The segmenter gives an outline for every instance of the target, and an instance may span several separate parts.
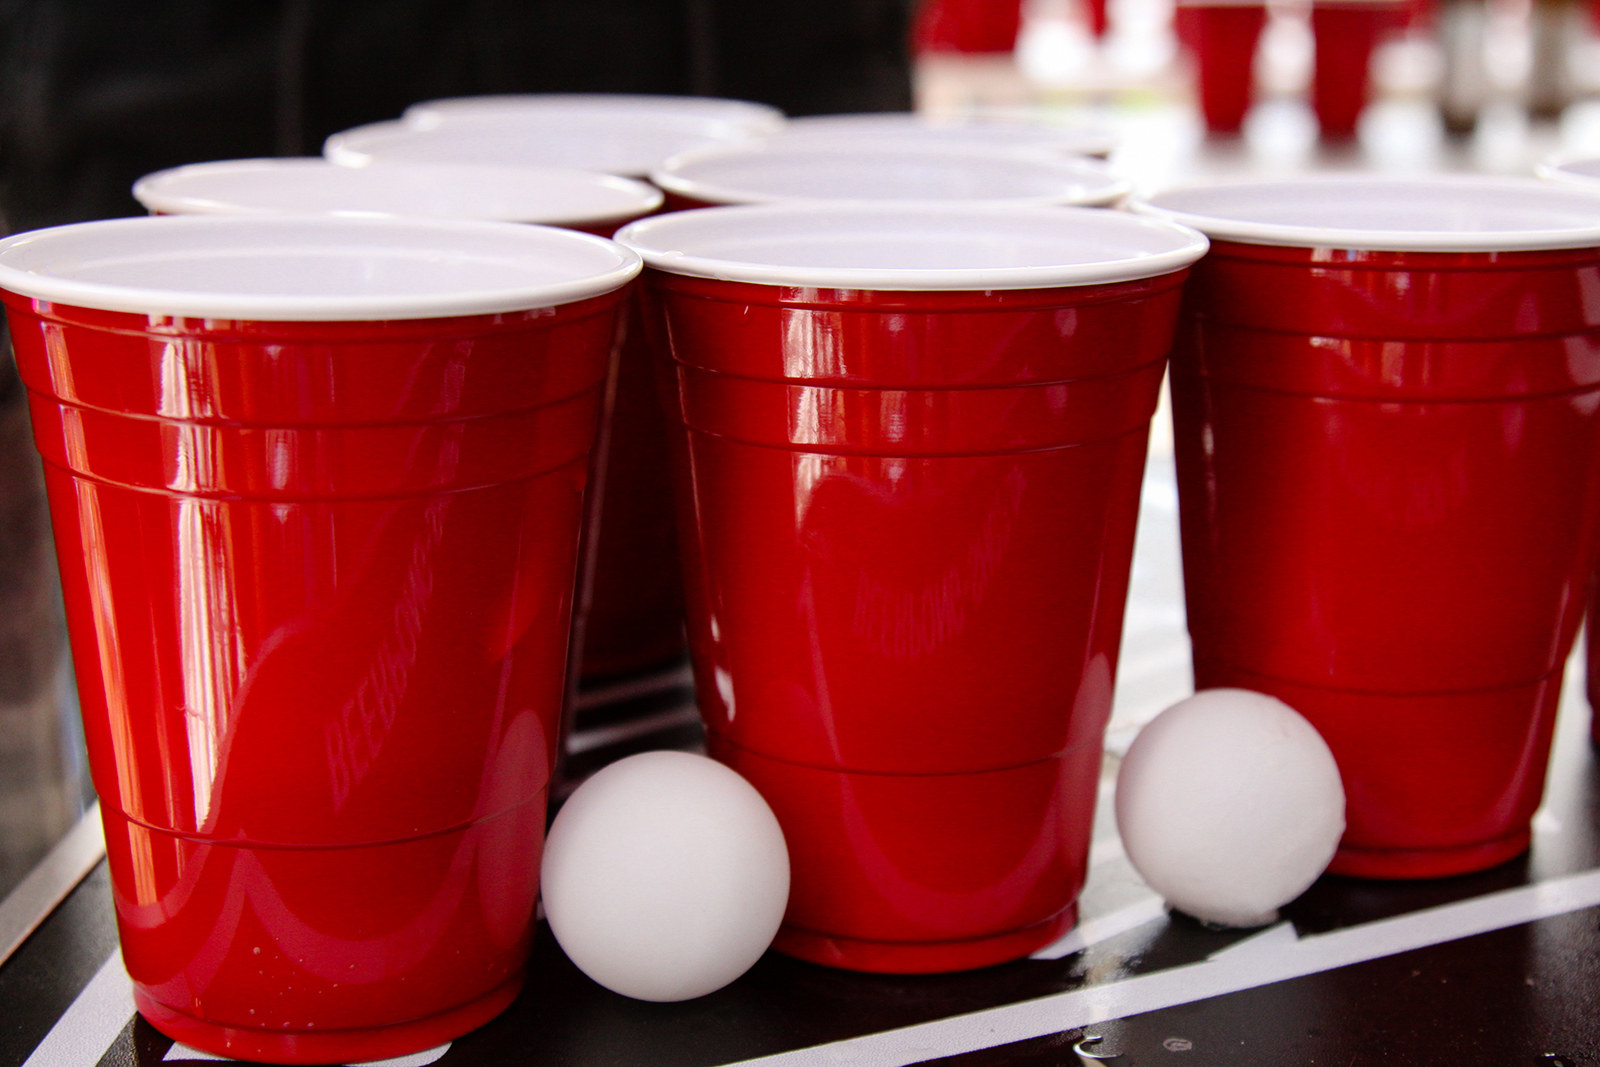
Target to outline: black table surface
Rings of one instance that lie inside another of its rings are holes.
[[[1480,874],[1418,882],[1381,882],[1326,876],[1262,931],[1215,930],[1166,911],[1128,865],[1102,812],[1079,931],[1040,957],[956,975],[900,977],[848,973],[768,954],[746,975],[718,993],[680,1004],[642,1004],[606,991],[576,971],[541,924],[524,992],[504,1015],[450,1045],[394,1063],[454,1065],[611,1064],[711,1065],[751,1061],[794,1065],[941,1063],[957,1064],[1280,1065],[1600,1065],[1600,759],[1590,742],[1580,672],[1572,671],[1542,810],[1529,854]],[[0,1066],[149,1065],[210,1058],[173,1044],[134,1014],[117,950],[103,861],[69,892],[0,969]],[[588,708],[582,759],[597,762],[639,747],[695,747],[698,735],[688,681],[681,675]]]

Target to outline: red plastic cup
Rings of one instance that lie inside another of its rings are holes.
[[[1456,177],[1411,180],[1367,178],[1243,182],[1173,191],[1153,198],[1155,212],[1205,229],[1215,242],[1193,277],[1174,355],[1172,386],[1187,606],[1197,687],[1240,686],[1276,695],[1309,717],[1339,761],[1347,797],[1347,830],[1331,870],[1385,878],[1431,877],[1482,869],[1524,852],[1542,789],[1562,669],[1583,609],[1595,555],[1600,466],[1600,200],[1533,180]]]
[[[1014,51],[1022,23],[1022,3],[994,3],[987,0],[929,0],[917,6],[911,29],[911,47],[914,55],[937,54],[1009,54]]]
[[[1360,116],[1370,98],[1371,58],[1376,47],[1386,35],[1405,26],[1410,10],[1408,0],[1313,0],[1310,17],[1313,36],[1314,58],[1310,98],[1323,138],[1340,139],[1354,136]]]
[[[1596,631],[1600,626],[1600,580],[1594,586],[1587,615],[1588,621],[1585,631],[1586,696],[1592,712],[1600,707],[1600,637]],[[1575,184],[1600,195],[1600,158],[1558,159],[1549,161],[1537,168],[1539,176],[1550,180]],[[1591,739],[1600,746],[1600,712],[1591,716]]]
[[[319,158],[207,161],[141,177],[133,195],[152,212],[171,214],[363,213],[537,223],[562,226],[608,236],[620,225],[660,209],[663,193],[645,182],[590,171],[511,164],[402,163],[345,168]],[[588,527],[592,535],[575,613],[577,674],[589,678],[638,671],[670,662],[683,655],[682,598],[670,518],[671,502],[662,444],[664,433],[640,330],[624,329],[614,399],[602,422],[602,441]],[[626,321],[637,317],[633,294],[624,310]]]
[[[1128,195],[1131,183],[1113,174],[1102,161],[1039,151],[929,140],[870,142],[849,138],[775,139],[699,149],[674,156],[653,171],[650,179],[666,193],[669,210],[720,205],[804,202],[822,204],[844,201],[943,201],[953,204],[977,202],[1046,205],[1108,205]]]
[[[975,967],[1023,956],[1071,927],[1084,874],[1104,726],[1109,713],[1145,450],[1185,268],[1205,247],[1194,231],[1091,208],[850,205],[716,207],[641,220],[617,235],[647,259],[646,296],[659,307],[663,382],[673,415],[692,660],[711,752],[751,780],[774,808],[792,852],[791,904],[774,947],[803,959],[857,970],[922,973]]]
[[[833,144],[778,138],[767,141],[703,149],[674,156],[651,173],[651,181],[667,194],[669,206],[676,209],[737,204],[860,201],[944,201],[1048,205],[1111,206],[1131,192],[1131,182],[1114,174],[1102,161],[1051,154],[1033,150],[930,144]]]
[[[139,1012],[174,1040],[229,1057],[303,1063],[373,1060],[432,1047],[489,1020],[517,994],[532,929],[551,757],[557,738],[584,485],[604,390],[618,301],[639,260],[605,239],[537,226],[384,219],[166,217],[94,222],[15,236],[0,243],[0,282],[46,478],[92,774],[101,803],[120,939]]]
[[[1200,109],[1208,132],[1225,134],[1238,134],[1253,101],[1255,55],[1266,20],[1266,4],[1246,1],[1213,3],[1180,1],[1175,7],[1174,28],[1180,42],[1191,54],[1196,66]]]

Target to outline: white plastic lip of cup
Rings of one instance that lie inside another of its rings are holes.
[[[1029,147],[1064,155],[1105,157],[1111,153],[1119,141],[1114,131],[1098,127],[1053,125],[1003,111],[943,118],[910,112],[872,112],[791,118],[775,136],[798,142],[832,143],[847,146],[851,144],[939,143],[948,144]]]
[[[429,126],[464,118],[549,113],[589,114],[594,112],[631,113],[650,118],[673,114],[719,121],[742,127],[752,134],[770,133],[784,126],[787,118],[779,108],[757,102],[724,98],[669,95],[612,93],[531,93],[527,94],[494,94],[436,99],[411,105],[402,114],[402,120],[417,126]]]
[[[1097,208],[991,204],[859,203],[751,205],[709,208],[659,215],[628,224],[615,239],[638,252],[649,267],[679,274],[749,283],[877,290],[952,290],[1041,288],[1112,283],[1162,275],[1190,265],[1207,250],[1207,238],[1186,226]]]
[[[1216,239],[1256,244],[1406,252],[1485,252],[1600,247],[1600,198],[1577,186],[1531,178],[1452,175],[1397,177],[1336,175],[1292,178],[1237,180],[1187,185],[1158,193],[1131,205],[1135,212],[1188,224]]]
[[[334,216],[194,216],[133,217],[75,224],[19,234],[0,241],[0,287],[33,299],[79,307],[151,315],[255,321],[372,321],[505,313],[557,306],[615,291],[634,277],[642,267],[638,255],[606,239],[570,230],[501,222],[403,218],[350,218]]]
[[[624,221],[654,212],[664,199],[659,189],[633,179],[574,169],[488,164],[419,163],[352,168],[314,157],[227,160],[185,165],[148,174],[134,183],[133,194],[148,210],[165,214],[297,214],[397,215],[577,226]]]
[[[466,116],[423,128],[400,119],[370,124],[333,134],[324,143],[322,156],[339,165],[354,166],[394,162],[461,162],[559,166],[641,178],[670,156],[698,147],[749,140],[755,135],[736,123],[671,113],[647,114],[590,109],[582,112],[528,113]]]
[[[1553,159],[1539,166],[1536,172],[1540,178],[1592,187],[1600,184],[1600,157],[1570,159],[1562,158]]]
[[[934,143],[845,146],[774,140],[698,149],[676,155],[650,174],[652,182],[668,192],[702,202],[723,204],[789,201],[896,200],[976,200],[1047,205],[1109,206],[1131,193],[1131,183],[1113,173],[1102,160],[1040,153],[1032,149],[978,148]]]

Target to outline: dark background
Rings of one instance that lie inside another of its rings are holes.
[[[317,153],[327,135],[362,123],[390,119],[418,100],[480,93],[582,91],[710,95],[761,101],[794,115],[910,108],[909,22],[915,0],[0,0],[0,234],[86,219],[143,213],[127,190],[144,173],[192,161]]]

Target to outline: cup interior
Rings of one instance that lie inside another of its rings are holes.
[[[141,178],[134,186],[134,195],[147,209],[166,214],[250,214],[325,213],[359,215],[402,215],[572,225],[639,217],[659,208],[663,195],[645,183],[612,175],[572,169],[484,164],[416,163],[344,168],[321,158],[276,158],[208,162],[164,170]]]
[[[1539,175],[1544,178],[1583,185],[1592,185],[1600,187],[1600,158],[1589,158],[1560,161],[1552,161],[1541,166],[1538,170]]]
[[[562,304],[616,290],[640,270],[638,256],[610,241],[567,230],[495,222],[322,216],[165,216],[95,221],[20,234],[0,242],[0,287],[29,298],[94,309],[175,316],[296,321],[410,319],[519,311]]]
[[[401,117],[413,125],[426,126],[477,116],[558,115],[586,116],[598,113],[635,115],[644,121],[670,115],[735,124],[751,133],[769,133],[785,125],[784,112],[771,106],[750,101],[711,97],[615,93],[532,93],[528,94],[492,94],[425,101],[406,108]]]
[[[1058,126],[999,114],[966,118],[936,118],[909,112],[875,112],[868,113],[809,116],[790,119],[777,136],[800,143],[831,144],[843,147],[865,145],[938,145],[1031,148],[1067,155],[1106,156],[1116,146],[1117,138],[1111,131],[1099,128]]]
[[[1135,209],[1187,224],[1214,238],[1260,244],[1398,251],[1484,252],[1600,246],[1600,196],[1577,188],[1534,179],[1455,176],[1400,178],[1338,176],[1238,181],[1183,187],[1153,195]]]
[[[323,156],[346,167],[379,162],[443,162],[512,164],[568,167],[641,178],[673,155],[700,147],[749,139],[753,135],[735,123],[667,112],[644,114],[593,109],[583,113],[518,113],[473,115],[426,127],[399,120],[371,124],[334,134],[324,143]]]
[[[1205,252],[1206,238],[1191,229],[1157,220],[1090,208],[968,204],[790,204],[711,208],[662,215],[634,222],[617,233],[618,240],[639,252],[650,267],[681,274],[765,284],[896,290],[937,289],[1011,289],[1106,283],[1156,276],[1183,268]]]
[[[984,200],[1045,204],[1107,205],[1127,194],[1132,186],[1098,161],[996,148],[980,150],[948,144],[839,145],[778,140],[748,145],[722,146],[676,156],[650,175],[657,186],[679,195],[713,204],[760,203],[787,200]]]

